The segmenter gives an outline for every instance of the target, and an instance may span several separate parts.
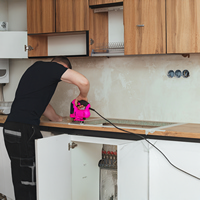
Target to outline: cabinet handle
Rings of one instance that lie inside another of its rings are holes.
[[[29,46],[31,45],[27,46],[25,44],[24,48],[25,46],[25,51],[29,50],[28,51],[34,50],[33,49],[33,47]]]
[[[144,27],[144,24],[138,24],[140,25],[135,25],[138,27]]]
[[[78,146],[76,143],[72,142],[72,144],[68,143],[68,149],[70,152],[70,149],[73,149]]]
[[[93,45],[94,44],[94,40],[92,39],[90,39],[90,45]]]
[[[5,23],[7,22],[2,22],[1,25],[2,28],[5,29],[6,29],[7,24]]]

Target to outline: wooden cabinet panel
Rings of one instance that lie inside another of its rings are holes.
[[[43,33],[50,33],[55,32],[55,0],[27,0],[27,24],[28,34]]]
[[[119,2],[123,2],[123,0],[90,0],[90,5],[95,5],[104,4],[115,3]]]
[[[90,30],[89,29],[89,9],[88,0],[56,0],[56,32],[78,31]]]
[[[200,52],[200,11],[199,13],[200,7],[200,1],[198,0],[167,0],[167,53],[193,53]]]
[[[165,16],[165,0],[124,0],[124,37],[125,55],[142,54],[162,54],[166,53],[166,49]]]
[[[30,45],[33,49],[28,52],[28,57],[35,57],[48,56],[48,51],[47,40],[47,36],[35,35],[29,35],[28,37],[28,41],[29,47]]]
[[[108,14],[107,12],[99,13],[94,13],[94,12],[91,8],[90,10],[90,26],[89,37],[90,41],[89,49],[89,53],[91,56],[92,49],[95,49],[100,46],[107,46],[108,44]],[[92,41],[94,42],[91,43],[91,41]]]

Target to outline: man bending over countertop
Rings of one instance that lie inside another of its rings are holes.
[[[42,114],[52,121],[62,121],[62,117],[58,115],[49,103],[56,89],[58,82],[62,81],[76,85],[80,91],[80,95],[76,98],[76,102],[82,100],[88,101],[87,97],[90,85],[88,80],[81,74],[73,70],[70,61],[65,57],[60,56],[55,58],[50,62],[37,61],[25,71],[19,83],[11,109],[11,111],[6,120],[3,131],[6,148],[11,161],[12,179],[16,200],[36,200],[36,188],[35,165],[35,148],[34,143],[35,139],[42,138],[39,128],[40,118]]]

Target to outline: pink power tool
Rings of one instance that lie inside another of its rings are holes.
[[[70,113],[70,117],[74,119],[74,121],[84,121],[85,119],[90,117],[90,104],[86,101],[82,100],[77,103],[77,105],[77,106],[76,106],[75,103],[75,98],[71,103]],[[82,109],[80,109],[77,107],[78,106],[80,106],[78,105],[82,105],[86,108]]]

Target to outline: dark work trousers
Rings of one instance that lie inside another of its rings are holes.
[[[39,127],[21,123],[11,122],[5,122],[3,131],[5,143],[6,148],[11,161],[12,181],[13,183],[15,196],[16,200],[36,200],[36,184],[35,161],[35,139],[42,138],[41,131],[40,133]]]

